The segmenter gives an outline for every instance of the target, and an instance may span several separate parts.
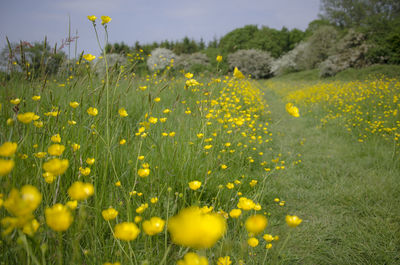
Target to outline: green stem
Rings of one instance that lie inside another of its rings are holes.
[[[23,232],[19,231],[20,237],[22,240],[26,251],[28,256],[28,265],[30,264],[30,260],[32,259],[33,263],[37,265],[41,265],[40,264],[38,260],[34,254],[33,254],[31,249],[27,241],[26,235]]]
[[[167,256],[171,248],[171,246],[170,244],[167,250],[166,250],[162,259],[160,263],[160,265],[162,265],[166,263]]]

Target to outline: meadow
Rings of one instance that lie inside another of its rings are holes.
[[[166,69],[141,77],[125,66],[109,65],[105,53],[97,61],[87,53],[62,73],[50,77],[43,75],[33,78],[28,65],[26,73],[14,72],[1,79],[0,145],[0,207],[1,226],[0,263],[5,264],[181,264],[395,264],[400,261],[399,134],[399,98],[400,80],[376,76],[360,81],[329,80],[321,82],[278,80],[256,81],[244,76],[238,69],[228,75],[219,74],[218,63],[213,75],[174,71],[172,60]],[[105,65],[101,74],[95,73],[96,64]],[[137,53],[131,56],[138,60],[147,55]],[[105,17],[104,29],[109,21]]]

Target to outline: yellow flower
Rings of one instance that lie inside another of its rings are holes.
[[[69,161],[66,159],[61,160],[57,158],[54,158],[49,160],[43,164],[43,169],[47,172],[49,172],[55,176],[62,175],[67,169],[69,165]]]
[[[147,88],[147,86],[140,86],[139,89],[143,91],[145,91]]]
[[[140,232],[139,228],[134,223],[130,222],[122,222],[124,223],[117,224],[114,228],[114,234],[115,238],[126,241],[130,241],[136,239]]]
[[[195,190],[199,189],[200,188],[202,183],[199,181],[192,181],[188,183],[190,184],[189,185],[190,189]]]
[[[302,219],[301,219],[297,216],[293,216],[287,215],[285,219],[286,219],[286,223],[287,223],[289,227],[293,227],[293,228],[298,226],[302,221]]]
[[[34,121],[34,123],[33,123],[35,127],[40,128],[42,128],[44,124],[43,123],[42,121]]]
[[[37,101],[38,101],[42,98],[41,97],[40,95],[36,95],[32,97],[32,100]]]
[[[134,221],[136,223],[140,223],[141,222],[143,218],[140,216],[135,216]]]
[[[265,234],[264,236],[263,234],[263,239],[267,242],[271,242],[275,239],[274,238],[271,234]]]
[[[65,147],[64,145],[54,144],[50,146],[49,146],[47,151],[48,151],[49,154],[54,156],[58,156],[62,155],[63,151],[64,153]]]
[[[101,16],[102,21],[101,24],[104,25],[108,23],[112,20],[109,16]]]
[[[240,197],[242,198],[239,198],[239,203],[238,201],[237,207],[241,209],[246,210],[246,211],[254,209],[255,205],[255,203],[250,199],[244,197]]]
[[[71,125],[76,125],[77,122],[73,120],[68,120],[68,124]]]
[[[122,117],[127,117],[128,115],[127,110],[126,112],[125,108],[120,108],[118,111],[119,115]]]
[[[97,109],[93,107],[89,107],[87,110],[87,113],[92,116],[94,116],[98,115],[98,111]]]
[[[76,209],[78,204],[77,200],[72,200],[74,201],[68,201],[66,204],[67,207],[71,210],[72,210]]]
[[[157,98],[154,98],[155,103],[156,102],[160,102],[161,98],[159,97],[155,97]]]
[[[79,168],[79,172],[84,176],[88,176],[90,174],[91,170],[89,167],[84,168],[80,167]]]
[[[227,183],[226,186],[228,189],[233,189],[234,188],[234,184],[232,183]]]
[[[10,103],[16,105],[20,103],[22,101],[18,98],[14,98],[16,99],[12,99],[11,98]]]
[[[88,158],[87,157],[86,162],[88,165],[93,165],[95,162],[95,158]]]
[[[27,124],[31,122],[32,122],[32,119],[33,121],[36,115],[32,112],[27,112],[25,113],[21,113],[17,115],[17,119],[21,122]]]
[[[208,150],[212,148],[212,145],[207,145],[203,147],[205,148],[203,149]]]
[[[263,215],[256,214],[258,215],[253,215],[247,218],[245,225],[247,231],[255,235],[256,235],[262,232],[266,227],[268,223],[267,218]]]
[[[150,117],[149,120],[149,122],[154,124],[157,123],[158,119],[154,117]]]
[[[257,180],[253,180],[248,184],[252,187],[255,187],[253,186],[257,185],[258,181]]]
[[[185,74],[185,77],[189,79],[191,79],[193,76],[193,74],[189,72]]]
[[[54,182],[55,178],[55,177],[52,173],[48,172],[43,173],[42,175],[44,178],[46,183],[50,184]]]
[[[121,186],[121,182],[120,181],[116,181],[118,182],[114,182],[116,183],[114,184],[116,187],[120,187]]]
[[[199,256],[199,255],[193,252],[189,252],[185,254],[182,260],[178,260],[177,263],[177,265],[207,265],[209,264],[207,258],[203,256]]]
[[[300,110],[291,103],[287,103],[286,106],[286,111],[291,115],[294,117],[298,117],[300,116],[299,111]]]
[[[9,157],[13,156],[15,153],[18,146],[17,143],[13,142],[6,142],[0,146],[0,156]]]
[[[221,55],[218,55],[216,58],[217,63],[218,62],[221,62],[223,58]]]
[[[87,16],[87,17],[90,21],[95,22],[95,21],[97,18],[97,17],[93,15],[91,16]]]
[[[237,69],[239,68],[235,67],[234,70],[233,76],[238,79],[243,79],[246,77]]]
[[[112,220],[116,218],[118,214],[118,211],[113,208],[109,208],[107,209],[102,211],[102,214],[103,218],[107,221]]]
[[[91,54],[85,54],[84,56],[83,54],[83,58],[87,61],[90,62],[96,58],[97,57]]]
[[[226,257],[219,257],[217,263],[217,265],[228,265],[232,264],[232,262],[229,256],[224,256]]]
[[[7,210],[9,212],[15,216],[19,217],[24,216],[31,215],[34,210],[38,207],[42,199],[42,195],[36,187],[31,185],[25,185],[19,191],[16,189],[12,189],[8,197],[4,202],[4,206]]]
[[[138,175],[143,178],[149,176],[150,172],[150,169],[148,168],[140,168],[138,171]]]
[[[14,160],[8,160],[0,159],[0,177],[3,176],[8,175],[12,170],[14,166],[15,165]]]
[[[190,207],[182,210],[175,216],[171,217],[168,223],[168,229],[171,235],[171,238],[173,242],[179,245],[200,249],[212,247],[223,235],[226,231],[226,220],[218,214],[214,213],[203,213],[199,207]]]
[[[227,169],[227,165],[223,164],[221,165],[221,169],[224,169],[222,170]]]
[[[265,248],[268,249],[272,248],[272,244],[270,243],[268,244],[266,244]]]
[[[52,229],[55,231],[66,231],[72,223],[73,222],[73,218],[71,214],[71,213],[67,207],[61,204],[56,204],[51,207],[52,208],[47,207],[45,211],[45,216],[47,225]]]
[[[259,243],[258,239],[254,237],[250,237],[252,238],[249,238],[247,242],[249,246],[254,247],[256,247]]]
[[[163,231],[165,223],[166,222],[162,219],[158,217],[153,217],[149,220],[147,220],[142,223],[142,227],[144,232],[148,235],[152,236],[159,233]]]
[[[126,144],[126,140],[125,139],[121,139],[119,142],[120,145],[122,145]]]
[[[74,152],[75,152],[80,149],[80,145],[76,143],[74,143],[73,145],[72,143],[72,148]]]
[[[154,204],[158,202],[158,198],[156,197],[152,197],[150,200],[151,203]]]
[[[145,204],[141,204],[135,211],[136,211],[136,213],[140,214],[144,212],[148,207],[148,205],[146,202]]]
[[[8,118],[6,122],[7,125],[9,126],[13,125],[14,121],[12,118]]]
[[[78,181],[76,181],[69,187],[68,192],[69,197],[74,200],[86,200],[86,199],[94,194],[94,188],[93,184],[89,183],[85,183]]]
[[[59,134],[55,134],[57,135],[53,135],[51,138],[51,141],[55,143],[60,143],[61,142],[61,138]]]
[[[43,158],[48,154],[45,152],[36,152],[38,153],[34,153],[34,156],[38,158]]]
[[[77,108],[80,104],[78,102],[74,101],[69,103],[70,107],[75,108]]]
[[[22,230],[23,232],[24,233],[30,236],[33,236],[34,234],[38,229],[40,225],[38,221],[36,219],[32,219],[32,220],[28,222],[24,225]]]
[[[241,215],[242,211],[239,209],[234,209],[230,211],[229,215],[233,218],[237,218]]]

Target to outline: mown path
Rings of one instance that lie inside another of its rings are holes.
[[[366,146],[356,142],[344,133],[342,128],[329,127],[324,129],[317,128],[317,122],[312,114],[303,115],[299,118],[292,117],[286,113],[284,100],[272,90],[264,87],[265,97],[270,107],[272,118],[270,129],[275,135],[275,143],[282,153],[288,152],[301,153],[302,164],[289,169],[270,181],[271,188],[287,202],[286,207],[288,214],[296,214],[305,221],[291,234],[291,238],[283,254],[282,264],[400,264],[400,170],[398,164],[394,167],[394,162],[387,159],[387,151],[378,144],[370,143]],[[304,145],[299,144],[305,138]]]

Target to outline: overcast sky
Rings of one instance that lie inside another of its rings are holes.
[[[206,43],[215,37],[219,38],[234,29],[250,24],[280,29],[284,26],[290,29],[297,28],[304,30],[311,21],[317,18],[320,0],[178,0],[54,0],[0,0],[0,43],[2,49],[6,44],[5,38],[7,35],[11,42],[18,42],[24,40],[32,42],[43,40],[46,34],[51,45],[59,43],[68,36],[68,22],[70,17],[72,34],[78,33],[78,51],[84,50],[88,53],[98,54],[99,50],[91,23],[86,17],[93,14],[99,18],[103,15],[109,15],[113,20],[108,24],[110,43],[123,41],[129,45],[133,45],[137,40],[141,43],[150,43],[154,41],[170,40],[175,41],[187,36],[196,40],[202,38]],[[104,32],[98,21],[98,27],[99,33]],[[64,47],[64,51],[68,53],[68,49]]]

